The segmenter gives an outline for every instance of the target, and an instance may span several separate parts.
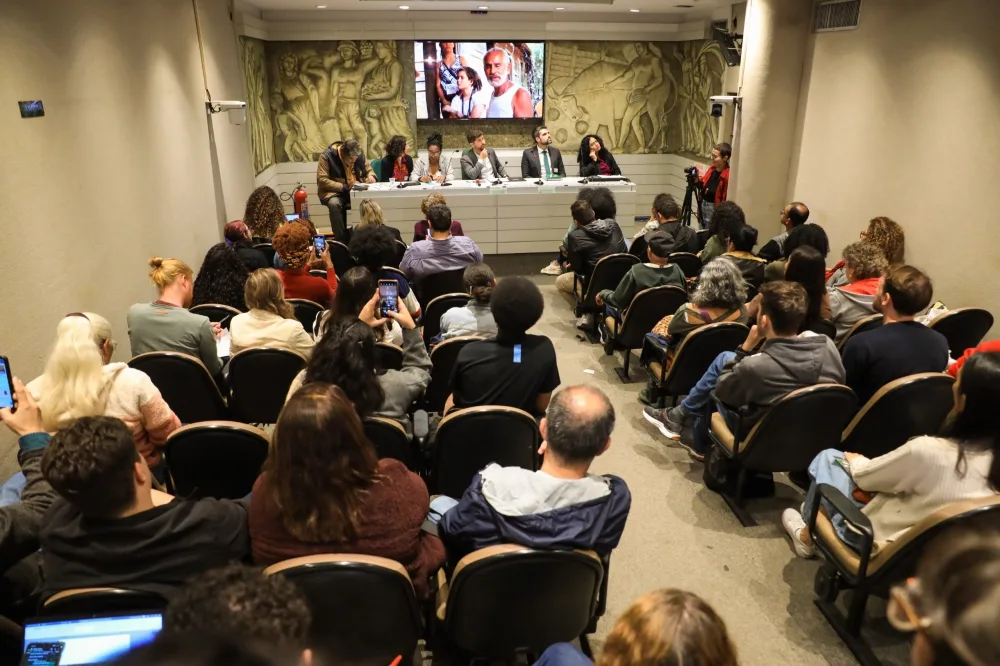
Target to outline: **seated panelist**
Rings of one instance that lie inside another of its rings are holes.
[[[533,133],[535,143],[534,147],[526,149],[523,153],[521,164],[521,174],[523,178],[558,178],[567,175],[560,150],[552,146],[553,139],[548,129],[544,125],[536,128]]]
[[[621,171],[610,151],[605,147],[603,139],[599,136],[591,134],[586,136],[582,140],[577,159],[581,177],[600,176],[621,176]]]
[[[462,178],[468,180],[491,180],[497,178],[506,178],[507,174],[504,168],[500,163],[494,149],[488,147],[483,132],[478,130],[470,130],[467,134],[467,140],[471,146],[463,152],[461,159]]]

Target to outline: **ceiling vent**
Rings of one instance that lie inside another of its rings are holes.
[[[815,14],[813,28],[813,32],[827,32],[853,29],[858,28],[861,5],[861,0],[826,0],[817,4]]]

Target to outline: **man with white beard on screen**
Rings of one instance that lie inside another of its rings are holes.
[[[533,106],[530,93],[524,88],[511,81],[511,58],[503,48],[495,47],[486,52],[484,56],[484,71],[487,80],[493,88],[487,113],[487,118],[533,118]]]

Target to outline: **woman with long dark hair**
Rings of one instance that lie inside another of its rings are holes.
[[[825,262],[822,254],[812,246],[802,245],[793,250],[786,261],[781,263],[784,267],[784,280],[799,283],[804,287],[809,298],[807,313],[803,324],[805,329],[819,318],[829,320],[831,314],[829,294],[825,286]],[[759,294],[747,305],[749,321],[754,322],[759,311],[761,298]]]
[[[456,118],[481,118],[486,116],[486,104],[479,93],[483,87],[482,81],[475,69],[471,67],[462,67],[457,72],[457,81],[458,93],[451,100],[449,104],[443,107],[442,111],[447,117]]]
[[[361,420],[351,400],[341,388],[325,383],[309,383],[296,392],[286,404],[279,417],[267,462],[252,491],[249,517],[253,559],[260,566],[291,558],[321,553],[359,553],[393,559],[406,567],[418,596],[425,597],[429,594],[428,578],[445,562],[444,548],[439,538],[420,529],[429,510],[429,494],[423,481],[396,459],[379,459],[372,444],[365,435]]]
[[[831,484],[859,507],[871,522],[876,544],[895,540],[924,518],[953,503],[995,495],[1000,489],[1000,412],[1000,352],[984,352],[973,356],[965,363],[954,385],[954,406],[938,436],[917,436],[890,453],[871,459],[856,453],[825,450],[816,456],[808,469],[813,481],[800,514],[796,509],[786,509],[782,516],[783,525],[791,537],[795,551],[800,557],[812,557],[814,545],[805,522],[818,498],[817,484]],[[855,549],[860,545],[860,535],[845,524],[839,513],[824,501],[823,505],[833,518],[834,529],[842,542]]]
[[[731,238],[746,224],[746,217],[741,207],[734,202],[726,201],[715,208],[708,225],[709,237],[704,247],[698,254],[704,265],[716,257],[720,256],[726,252]]]
[[[414,170],[414,162],[408,153],[409,147],[406,137],[399,135],[393,135],[385,145],[386,153],[381,162],[381,172],[379,180],[383,182],[389,182],[391,178],[398,182],[407,182]]]
[[[194,283],[192,306],[211,303],[227,305],[246,312],[244,297],[244,288],[249,272],[234,249],[224,242],[212,246],[206,254]]]
[[[577,158],[580,170],[580,176],[584,177],[593,176],[617,176],[622,174],[611,152],[605,147],[604,141],[600,136],[593,134],[589,134],[582,139]]]
[[[378,288],[376,275],[363,266],[357,266],[348,270],[340,281],[337,292],[329,310],[322,315],[317,333],[318,339],[323,336],[326,324],[330,317],[336,316],[349,317],[358,317],[371,299],[372,295]],[[390,343],[399,346],[403,346],[403,334],[399,323],[391,319],[381,326],[373,329],[377,341]]]

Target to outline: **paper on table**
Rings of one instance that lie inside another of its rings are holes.
[[[217,355],[221,358],[230,357],[230,350],[231,342],[229,330],[223,328],[222,334],[217,340]]]

